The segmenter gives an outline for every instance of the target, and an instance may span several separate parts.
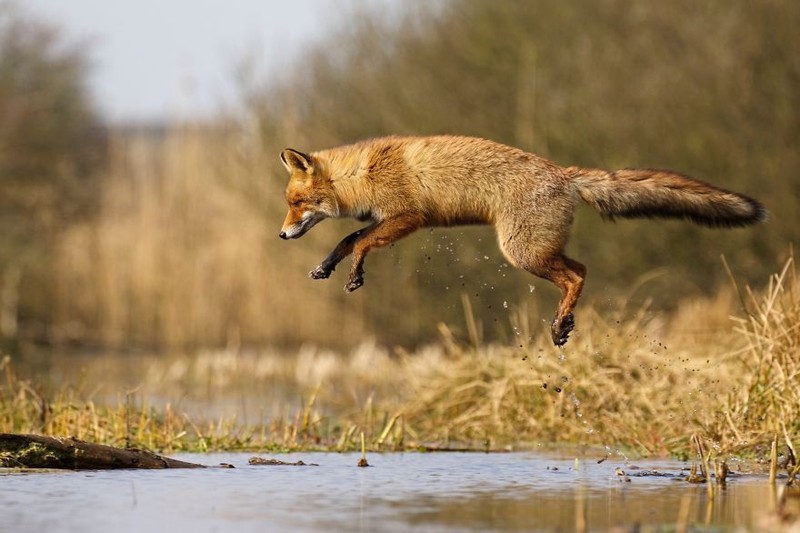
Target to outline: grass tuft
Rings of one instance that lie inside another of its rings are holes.
[[[768,285],[760,294],[747,287],[740,292],[745,315],[734,319],[736,337],[744,341],[743,347],[734,353],[737,364],[734,370],[737,379],[725,399],[716,417],[705,430],[711,437],[723,443],[727,449],[751,448],[755,445],[767,447],[775,435],[780,435],[787,449],[794,455],[792,440],[800,434],[800,285],[794,258],[790,257],[779,272],[771,276]]]

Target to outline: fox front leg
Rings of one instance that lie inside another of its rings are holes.
[[[339,243],[323,261],[313,270],[309,272],[309,277],[313,279],[327,279],[334,270],[337,265],[346,257],[352,253],[355,242],[369,227],[353,232],[339,242]]]
[[[375,225],[365,228],[364,232],[356,238],[353,244],[353,261],[348,282],[345,286],[345,291],[352,292],[363,286],[363,263],[368,252],[373,248],[385,246],[391,244],[416,230],[424,225],[424,220],[422,216],[412,213],[408,213],[383,220]]]

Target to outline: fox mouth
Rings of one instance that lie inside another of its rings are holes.
[[[305,214],[300,222],[282,230],[279,235],[279,237],[285,240],[292,239],[296,239],[301,237],[309,230],[320,221],[326,217],[318,213],[307,216]]]

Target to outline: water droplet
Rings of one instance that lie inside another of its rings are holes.
[[[503,302],[503,306],[506,310],[508,307],[508,302],[504,300]]]

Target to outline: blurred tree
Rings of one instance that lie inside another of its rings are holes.
[[[101,160],[103,136],[85,84],[88,64],[84,47],[66,41],[57,28],[31,18],[16,3],[2,2],[0,6],[0,228],[0,337],[15,337],[18,333],[18,323],[35,329],[31,335],[44,336],[51,309],[53,277],[49,270],[52,249],[59,233],[68,223],[89,215],[98,202],[98,193],[92,169]]]

